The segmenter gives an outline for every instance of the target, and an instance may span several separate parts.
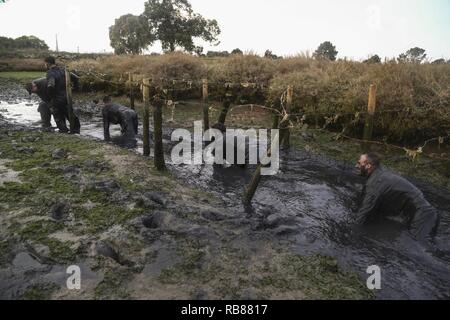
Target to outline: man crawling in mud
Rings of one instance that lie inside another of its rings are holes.
[[[367,181],[363,191],[363,202],[356,216],[356,223],[363,224],[375,218],[386,217],[390,217],[395,218],[409,227],[410,232],[417,241],[424,241],[434,236],[437,230],[439,222],[439,215],[437,211],[425,198],[423,194],[420,190],[405,179],[393,173],[382,166],[379,158],[376,154],[370,153],[361,156],[357,164],[359,170],[361,175],[367,178]]]
[[[113,103],[110,96],[106,96],[103,100],[104,105],[102,111],[104,130],[104,138],[106,142],[111,140],[109,127],[111,123],[120,125],[123,137],[131,140],[136,138],[135,137],[138,133],[138,117],[136,112],[130,108],[125,106]]]

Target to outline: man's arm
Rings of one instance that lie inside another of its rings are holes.
[[[367,186],[364,194],[364,198],[362,204],[355,217],[355,223],[359,225],[363,225],[376,210],[379,204],[379,199],[380,195],[378,190],[371,186]]]

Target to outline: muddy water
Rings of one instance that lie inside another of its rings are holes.
[[[381,268],[382,289],[376,292],[379,299],[450,299],[450,192],[427,184],[413,181],[425,194],[427,198],[442,214],[441,226],[434,244],[426,247],[421,246],[411,239],[404,228],[391,221],[358,229],[353,228],[349,223],[349,219],[358,202],[358,196],[364,181],[355,174],[352,164],[335,161],[326,157],[315,156],[301,151],[292,151],[282,155],[282,165],[279,175],[263,178],[254,200],[253,208],[244,208],[240,203],[243,187],[251,180],[252,168],[247,169],[206,166],[176,166],[170,165],[169,151],[173,143],[169,143],[170,131],[164,132],[166,148],[166,157],[171,171],[181,179],[200,188],[216,194],[223,199],[230,210],[241,212],[250,222],[256,239],[262,230],[276,241],[281,238],[288,239],[295,251],[301,254],[324,254],[337,258],[342,269],[357,272],[364,281],[369,277],[366,271],[369,266],[376,265]],[[36,103],[30,106],[30,101],[10,103],[4,102],[0,104],[0,114],[11,121],[31,125],[39,119]],[[82,135],[98,139],[103,137],[101,119],[97,116],[88,118],[82,117]],[[112,128],[115,143],[123,144],[119,137],[120,131],[118,126]],[[138,152],[142,152],[142,141],[138,138],[136,146],[127,146],[133,148]]]

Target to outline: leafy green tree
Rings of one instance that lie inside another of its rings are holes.
[[[372,56],[368,59],[363,62],[365,63],[372,64],[376,64],[381,63],[381,59],[378,55],[374,55]]]
[[[147,21],[150,28],[155,35],[157,40],[161,41],[163,50],[173,52],[179,47],[189,52],[195,52],[200,55],[203,51],[203,48],[194,44],[194,38],[199,38],[210,43],[218,44],[217,38],[221,31],[216,20],[209,20],[194,12],[191,5],[188,0],[150,0],[145,3],[145,8],[143,16]]]
[[[331,42],[327,41],[322,43],[314,53],[313,56],[317,59],[326,59],[331,61],[335,61],[337,57],[338,51],[336,51],[336,48]]]
[[[21,49],[33,49],[48,50],[49,48],[47,44],[42,40],[34,36],[22,36],[18,38],[17,37],[14,41],[15,45],[16,48]]]
[[[243,51],[238,48],[234,49],[231,53],[231,54],[242,55],[243,55]]]
[[[0,48],[5,49],[11,49],[15,48],[15,43],[14,39],[6,37],[0,37]]]
[[[114,48],[116,54],[141,54],[143,50],[147,48],[150,44],[154,42],[156,38],[149,27],[146,19],[141,16],[137,16],[130,14],[126,14],[115,20],[115,24],[109,28],[109,33],[111,46]]]
[[[427,55],[425,54],[426,50],[418,47],[415,47],[410,49],[405,53],[399,55],[398,59],[400,62],[419,63],[419,64],[425,60]]]

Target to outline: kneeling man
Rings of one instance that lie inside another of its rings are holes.
[[[119,124],[121,127],[123,136],[129,139],[134,139],[138,132],[138,118],[137,113],[133,110],[125,106],[117,104],[112,103],[111,99],[112,98],[108,96],[103,99],[104,105],[102,111],[104,130],[104,137],[106,141],[110,141],[111,139],[109,130],[110,124]]]
[[[363,202],[356,216],[356,223],[363,224],[376,217],[392,217],[399,218],[405,225],[409,227],[410,233],[414,236],[416,240],[422,241],[435,235],[439,222],[439,215],[437,211],[425,198],[422,192],[416,187],[404,178],[393,173],[382,166],[378,157],[376,154],[363,154],[356,165],[362,176],[366,177],[367,181],[363,191],[364,197]]]

